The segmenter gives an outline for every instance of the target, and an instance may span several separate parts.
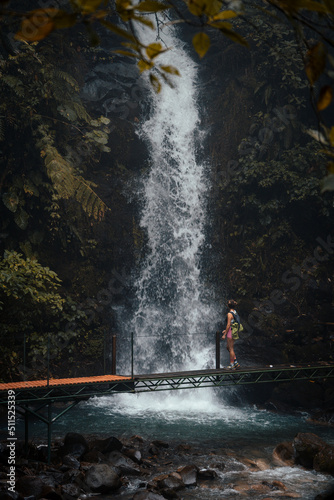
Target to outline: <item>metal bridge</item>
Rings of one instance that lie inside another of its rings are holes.
[[[48,459],[50,463],[52,424],[77,404],[92,397],[110,395],[118,393],[135,393],[212,387],[219,388],[229,386],[237,386],[253,384],[287,382],[302,380],[314,381],[334,378],[334,364],[321,363],[314,365],[284,365],[260,367],[240,368],[235,370],[221,369],[213,369],[166,373],[124,376],[118,375],[107,375],[90,377],[13,382],[0,384],[0,405],[11,405],[13,411],[12,401],[15,401],[15,412],[24,417],[25,427],[25,444],[27,450],[29,434],[29,415],[33,415],[47,425],[48,445]],[[64,403],[61,408],[52,405],[59,402]]]

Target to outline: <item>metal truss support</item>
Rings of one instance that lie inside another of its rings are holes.
[[[46,424],[47,428],[47,437],[48,453],[47,458],[49,465],[51,461],[51,452],[52,430],[52,424],[56,421],[69,411],[81,401],[79,400],[73,401],[65,408],[57,414],[53,416],[53,401],[49,401],[41,405],[37,408],[32,408],[31,405],[27,405],[23,404],[17,409],[18,413],[24,414],[24,432],[25,450],[26,456],[28,452],[29,430],[29,415],[33,416],[42,422]],[[46,415],[40,412],[46,408],[47,408]]]
[[[314,380],[325,379],[334,377],[334,365],[328,365],[325,366],[296,367],[296,366],[259,369],[235,370],[236,371],[220,370],[210,370],[199,372],[188,372],[169,374],[144,375],[135,377],[135,392],[149,392],[167,390],[192,389],[203,387],[216,387],[233,386],[266,383],[289,382],[300,380]]]

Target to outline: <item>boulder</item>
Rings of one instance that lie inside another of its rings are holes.
[[[294,450],[293,446],[291,442],[282,442],[276,446],[273,452],[273,458],[275,462],[279,465],[288,466],[293,466],[295,462],[294,455]]]
[[[104,454],[110,453],[110,452],[114,451],[118,451],[122,450],[123,446],[122,442],[120,441],[116,438],[113,436],[103,440],[97,440],[92,443],[92,449],[95,449],[99,451]]]
[[[314,500],[333,500],[334,496],[334,487],[333,485],[329,485],[326,490],[321,493],[314,498]]]
[[[295,461],[296,463],[308,468],[313,468],[314,457],[326,446],[326,442],[313,433],[298,433],[293,440],[292,445],[293,445]]]
[[[142,455],[140,451],[136,449],[132,448],[128,448],[130,449],[123,449],[123,453],[129,458],[138,464],[142,463]]]
[[[94,464],[86,473],[85,480],[85,484],[89,487],[92,492],[97,493],[104,493],[112,491],[115,491],[120,488],[122,484],[119,476],[116,472],[113,467],[107,464]]]
[[[157,485],[159,489],[177,491],[181,489],[185,486],[181,478],[182,477],[178,477],[174,474],[170,474],[168,475],[164,475],[156,479]]]
[[[45,497],[49,493],[54,490],[52,488],[44,484],[40,477],[34,476],[22,476],[17,480],[16,487],[17,492],[19,492],[22,497],[28,497],[32,496],[37,499]]]
[[[120,469],[123,474],[130,475],[137,475],[141,473],[140,467],[132,460],[121,453],[117,451],[112,451],[114,452],[109,453],[107,457],[108,462]]]
[[[313,467],[316,471],[329,474],[334,475],[334,446],[328,445],[320,450],[315,456],[313,462]]]
[[[159,440],[154,440],[153,442],[152,440],[152,444],[156,447],[161,448],[167,448],[165,449],[169,448],[169,444],[166,442]]]
[[[97,463],[104,462],[106,459],[105,455],[101,452],[96,449],[92,449],[82,457],[82,462]]]
[[[77,498],[80,496],[81,492],[80,488],[75,484],[64,484],[66,485],[62,485],[61,490],[62,494],[66,497],[72,497]]]
[[[218,477],[218,475],[216,471],[212,469],[208,469],[204,468],[203,469],[199,469],[198,474],[198,479],[214,479]]]
[[[20,497],[18,493],[16,492],[12,492],[8,490],[6,491],[0,491],[0,500],[18,500]]]
[[[65,455],[62,460],[63,465],[67,466],[70,468],[75,469],[79,469],[80,467],[80,463],[78,459],[73,456],[69,455]]]
[[[197,466],[193,465],[188,465],[177,469],[177,470],[183,482],[186,486],[195,485],[197,484],[197,478],[198,470]]]
[[[330,409],[323,411],[319,411],[315,413],[310,417],[309,421],[314,422],[318,424],[321,424],[330,426],[334,426],[334,409]]]
[[[79,458],[83,455],[88,452],[89,448],[88,444],[85,438],[80,434],[71,432],[66,434],[64,441],[64,445],[62,451],[62,455],[71,455]]]

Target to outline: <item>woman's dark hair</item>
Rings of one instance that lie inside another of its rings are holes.
[[[228,307],[231,309],[235,308],[237,306],[237,302],[233,300],[229,300],[228,303]]]

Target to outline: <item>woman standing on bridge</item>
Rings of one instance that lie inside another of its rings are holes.
[[[234,369],[240,366],[237,361],[236,356],[234,350],[234,340],[232,336],[232,324],[235,322],[234,315],[236,312],[235,308],[237,304],[235,300],[229,300],[228,305],[229,311],[227,315],[227,323],[226,328],[223,332],[222,339],[226,339],[224,338],[227,337],[227,347],[226,347],[229,352],[230,356],[230,365],[226,368],[230,369]]]

